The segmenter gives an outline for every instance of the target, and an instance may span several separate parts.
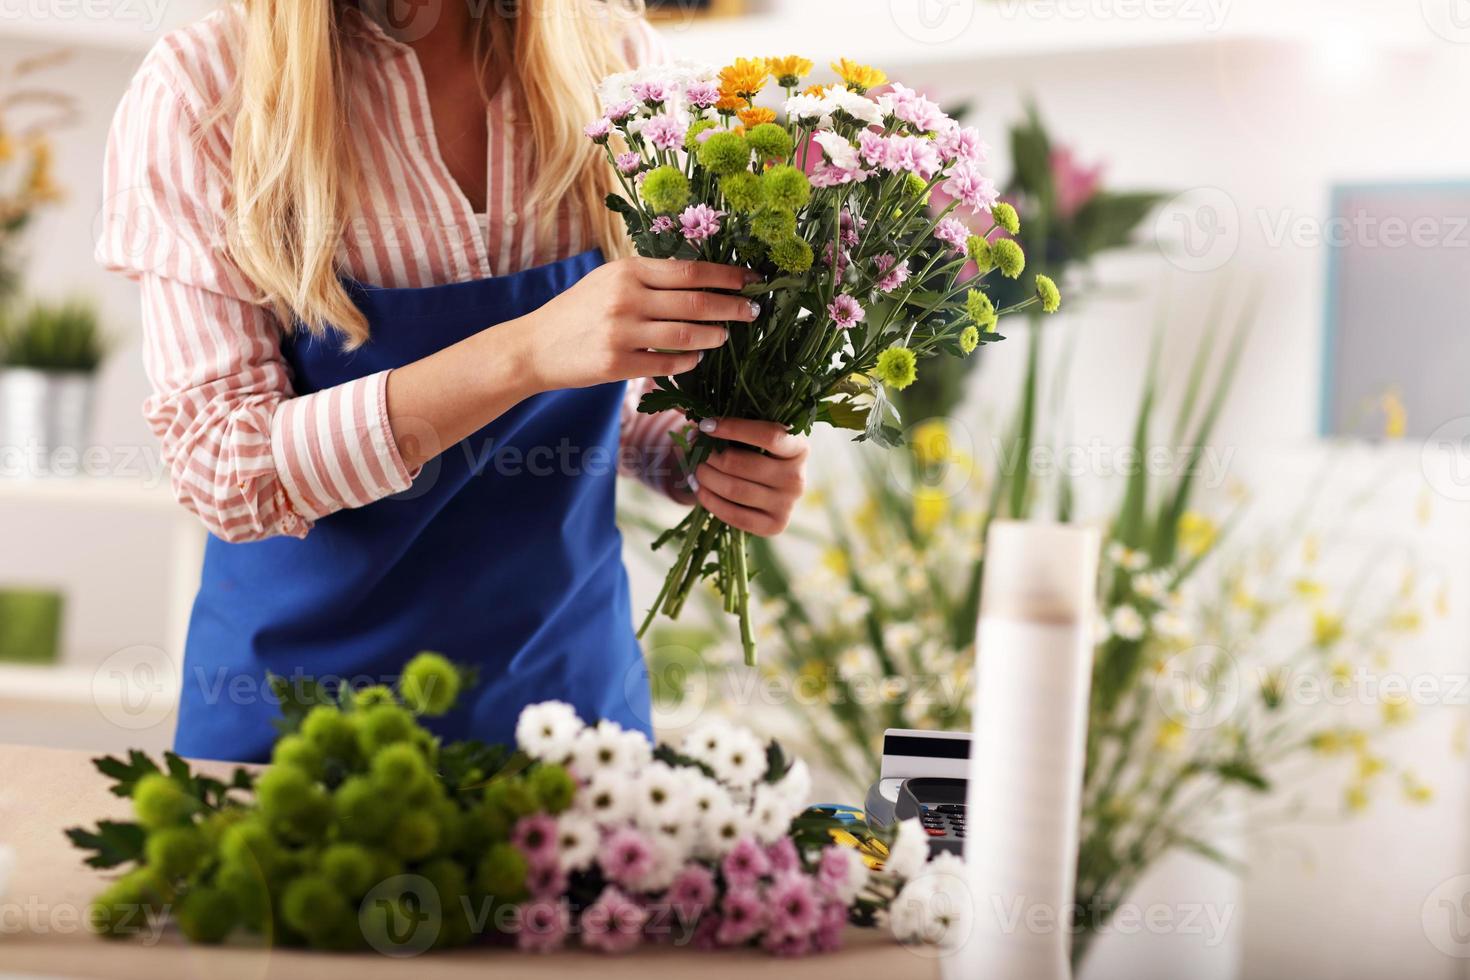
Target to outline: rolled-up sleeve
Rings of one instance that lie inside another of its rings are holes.
[[[144,415],[159,440],[175,494],[219,538],[243,542],[279,535],[305,536],[315,520],[342,509],[362,506],[407,488],[412,482],[393,437],[386,410],[387,371],[311,394],[297,395],[281,348],[282,324],[229,256],[224,230],[229,201],[228,130],[222,122],[210,122],[213,98],[183,66],[189,55],[174,43],[155,48],[134,80],[114,118],[107,153],[96,259],[105,267],[138,280],[142,295],[143,359],[152,392],[144,404]]]

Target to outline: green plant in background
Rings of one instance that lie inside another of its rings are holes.
[[[1072,950],[1078,960],[1144,871],[1176,848],[1228,862],[1210,841],[1209,821],[1221,799],[1236,790],[1264,803],[1288,795],[1282,767],[1339,755],[1349,771],[1342,806],[1353,812],[1393,780],[1410,801],[1423,802],[1430,792],[1411,772],[1397,771],[1373,749],[1381,732],[1409,720],[1409,705],[1389,699],[1370,707],[1367,721],[1339,703],[1306,703],[1291,696],[1295,683],[1350,683],[1355,671],[1375,667],[1394,638],[1416,628],[1427,599],[1408,559],[1404,587],[1372,590],[1366,579],[1389,570],[1386,562],[1364,568],[1352,592],[1335,596],[1324,579],[1320,543],[1341,528],[1326,522],[1322,487],[1287,528],[1232,542],[1247,508],[1239,494],[1220,515],[1196,507],[1197,477],[1233,378],[1253,313],[1247,308],[1228,330],[1218,307],[1165,430],[1157,343],[1143,383],[1129,458],[1143,462],[1156,445],[1187,447],[1164,475],[1134,467],[1107,519],[1077,885],[1078,931]],[[824,543],[815,556],[794,554],[797,544],[760,541],[756,553],[770,677],[793,677],[786,714],[849,790],[859,795],[878,773],[884,728],[968,729],[975,633],[986,528],[994,515],[1039,519],[1071,517],[1083,488],[1032,469],[1044,383],[1035,357],[993,475],[953,443],[958,432],[939,419],[911,431],[908,448],[887,461],[860,461],[861,500],[849,515],[834,491],[818,492],[804,505],[827,517],[805,539]],[[671,639],[667,661],[657,636],[650,648],[653,674],[720,669],[735,660],[716,620],[700,657],[679,656],[691,634]],[[746,725],[779,724],[734,704]],[[1225,349],[1212,373],[1216,343]]]
[[[0,589],[0,662],[35,664],[48,664],[57,662],[64,600],[60,592],[26,589]]]
[[[55,179],[52,134],[77,118],[75,100],[67,93],[38,86],[36,78],[68,59],[66,52],[51,52],[0,66],[0,304],[11,300],[20,282],[19,241],[39,211],[62,200],[63,192]]]
[[[96,310],[91,304],[80,300],[69,300],[58,304],[36,303],[0,325],[0,365],[46,371],[90,373],[96,371],[107,353],[107,341],[100,328]]]

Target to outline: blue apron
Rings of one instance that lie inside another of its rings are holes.
[[[571,703],[585,720],[612,719],[631,729],[649,731],[649,681],[633,631],[628,583],[613,513],[623,383],[537,394],[429,463],[404,493],[321,519],[304,539],[280,537],[242,544],[210,539],[190,624],[175,749],[184,756],[250,761],[267,759],[280,709],[265,683],[267,673],[357,685],[393,682],[412,654],[431,649],[478,670],[478,681],[452,713],[427,725],[445,738],[510,743],[521,707],[552,698]],[[492,325],[529,314],[601,264],[600,252],[591,252],[514,275],[420,289],[383,289],[347,284],[371,328],[371,341],[354,352],[299,330],[282,341],[298,394],[310,393],[419,360]]]

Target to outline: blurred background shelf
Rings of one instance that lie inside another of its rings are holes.
[[[163,483],[156,484],[139,479],[95,477],[0,478],[0,505],[33,504],[50,507],[103,508],[130,511],[141,511],[168,516],[182,516],[186,513],[174,498],[168,486]]]

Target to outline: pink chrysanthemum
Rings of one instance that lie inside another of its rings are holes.
[[[660,114],[649,120],[642,130],[642,135],[660,150],[675,150],[682,147],[688,127],[680,119],[668,114]]]
[[[931,140],[921,136],[889,137],[886,168],[894,172],[902,171],[912,173],[927,181],[931,180],[942,168],[943,162],[939,151]]]
[[[821,906],[812,879],[801,872],[790,872],[780,876],[766,891],[765,896],[769,916],[768,932],[778,936],[806,936],[817,928],[821,920]]]
[[[661,105],[666,101],[668,94],[666,85],[662,80],[653,79],[635,82],[632,87],[632,93],[636,99],[650,105]]]
[[[680,871],[668,888],[667,901],[682,921],[689,922],[695,921],[710,908],[716,897],[716,888],[713,872],[703,865],[692,863]]]
[[[822,908],[820,924],[812,936],[812,945],[817,952],[834,952],[840,949],[848,920],[848,912],[846,904],[841,902],[828,902]]]
[[[716,941],[723,946],[739,945],[749,941],[760,931],[764,923],[766,910],[760,896],[754,888],[744,887],[732,887],[727,892],[722,903],[720,924],[716,933]]]
[[[650,230],[656,234],[661,234],[671,232],[675,230],[676,226],[672,218],[667,215],[662,215],[655,218],[650,226]]]
[[[568,885],[568,874],[553,861],[542,864],[533,864],[527,869],[526,888],[534,898],[548,899],[556,898],[566,892]]]
[[[759,879],[770,872],[769,860],[764,850],[754,838],[746,837],[739,840],[724,858],[721,868],[730,887],[753,887]]]
[[[598,861],[608,879],[618,884],[636,888],[654,868],[654,853],[651,845],[645,836],[633,828],[620,828],[609,833],[605,839]]]
[[[636,103],[631,100],[624,100],[613,105],[607,109],[606,114],[607,119],[614,123],[622,122],[635,114],[638,107]]]
[[[510,840],[521,851],[530,866],[556,865],[557,827],[555,819],[547,814],[535,814],[520,819],[514,826]]]
[[[863,182],[870,176],[869,172],[861,169],[843,169],[824,163],[814,170],[809,179],[812,186],[818,188],[827,188],[849,184],[855,182],[859,183]]]
[[[696,81],[688,85],[685,94],[686,98],[690,104],[701,109],[710,107],[716,104],[720,98],[720,87],[718,83],[713,81]]]
[[[899,263],[896,256],[887,253],[875,257],[874,263],[880,275],[875,284],[875,288],[884,293],[889,293],[901,287],[908,279],[910,275],[909,263],[906,261]]]
[[[899,119],[908,123],[919,133],[926,133],[940,130],[950,119],[938,105],[915,90],[898,83],[892,83],[890,95],[894,115]]]
[[[835,267],[836,274],[839,279],[844,277],[850,261],[850,253],[845,249],[838,250],[835,243],[829,241],[823,246],[822,263],[829,268]]]
[[[560,949],[564,944],[570,928],[570,910],[566,900],[538,899],[520,905],[517,911],[517,948],[529,952],[550,952]]]
[[[937,239],[951,246],[954,250],[962,253],[966,251],[968,238],[971,233],[967,226],[957,218],[949,217],[940,222],[936,228],[934,234]]]
[[[612,129],[612,123],[606,118],[601,118],[583,128],[585,135],[595,143],[605,143],[610,137]]]
[[[848,210],[843,210],[840,215],[839,226],[840,231],[839,235],[841,243],[848,247],[856,247],[860,241],[859,232],[867,222],[856,219]]]
[[[616,887],[609,884],[596,900],[583,911],[580,922],[582,929],[583,942],[587,947],[613,953],[627,952],[639,944],[647,917],[646,911]]]
[[[642,157],[639,153],[631,151],[620,155],[616,159],[616,165],[619,171],[625,175],[630,175],[635,173],[642,167],[643,163]]]
[[[946,159],[961,161],[977,167],[988,161],[989,148],[980,135],[978,130],[972,127],[964,127],[952,121],[948,125],[940,129],[934,144]]]
[[[800,859],[793,841],[789,837],[783,836],[778,840],[767,847],[766,851],[773,875],[779,875],[798,870],[800,866]],[[861,321],[866,314],[854,299],[853,305],[858,307],[857,321]],[[845,298],[850,299],[850,297],[839,297],[839,301]]]
[[[998,192],[993,181],[981,174],[975,165],[962,161],[951,170],[951,177],[942,185],[945,193],[958,200],[974,213],[989,211],[998,199]]]
[[[689,207],[681,214],[680,220],[684,237],[691,242],[701,242],[719,233],[721,229],[721,223],[724,213],[701,203]]]

